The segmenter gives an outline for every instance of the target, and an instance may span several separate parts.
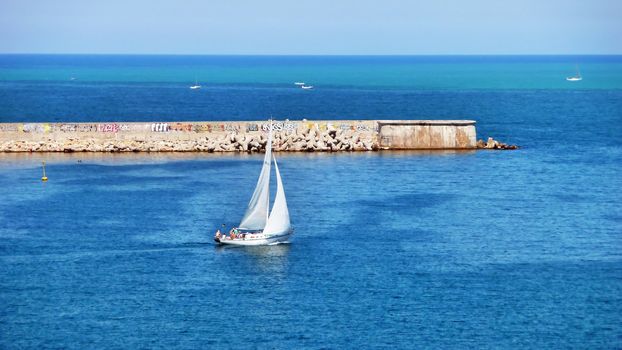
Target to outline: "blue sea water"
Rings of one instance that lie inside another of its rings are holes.
[[[622,344],[622,57],[338,57],[0,56],[0,121],[201,120],[261,119],[271,114],[278,118],[444,118],[477,120],[479,137],[491,136],[523,146],[521,150],[502,152],[403,152],[278,155],[295,234],[291,244],[252,249],[215,247],[210,240],[214,230],[222,223],[233,226],[240,218],[258,175],[262,154],[0,154],[0,348],[10,348],[485,348],[572,348],[613,349]],[[573,75],[577,62],[585,79],[578,83],[565,82],[565,76]],[[292,83],[301,79],[316,86],[312,91],[297,90]],[[46,160],[49,183],[40,183],[41,160]],[[196,94],[188,89],[196,76],[204,87]]]

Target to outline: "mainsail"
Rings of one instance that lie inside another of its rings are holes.
[[[269,189],[271,164],[272,130],[272,122],[270,121],[269,131],[265,154],[262,169],[255,189],[243,218],[240,223],[239,228],[249,230],[262,230],[266,225],[268,217],[270,190]]]
[[[290,221],[288,209],[285,195],[278,166],[275,157],[274,161],[277,183],[277,189],[274,203],[270,215],[263,232],[266,234],[284,233],[290,231]]]

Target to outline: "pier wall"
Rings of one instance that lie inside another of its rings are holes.
[[[142,152],[173,151],[246,152],[263,150],[267,141],[268,122],[264,121],[245,121],[241,122],[153,122],[67,123],[0,123],[0,152]],[[293,121],[273,121],[274,129],[273,150],[278,151],[366,151],[387,149],[476,149],[476,137],[475,122],[467,120],[351,120],[313,121],[309,120]]]

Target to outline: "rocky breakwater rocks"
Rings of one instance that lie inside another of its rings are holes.
[[[372,134],[365,135],[349,130],[344,131],[331,128],[323,131],[313,128],[308,128],[301,131],[285,132],[274,132],[272,146],[274,151],[315,152],[354,151],[370,151],[377,150],[378,146]],[[212,138],[207,137],[195,141],[190,145],[179,145],[170,151],[196,151],[219,152],[257,152],[265,150],[267,142],[267,133],[230,133],[220,137]]]
[[[316,129],[306,129],[299,133],[294,133],[276,132],[273,136],[272,146],[274,151],[315,152],[352,151],[368,151],[377,150],[378,148],[372,137],[364,137],[355,132],[330,129],[325,131],[321,131]],[[210,152],[217,151],[229,151],[252,152],[264,150],[267,143],[267,135],[261,134],[257,135],[241,134],[230,134],[225,137],[211,142],[208,141],[200,150],[204,150]]]
[[[267,142],[267,133],[262,131],[252,132],[226,132],[204,135],[196,134],[191,137],[175,137],[174,132],[168,137],[151,137],[143,135],[129,136],[119,139],[115,138],[101,139],[85,135],[81,137],[59,138],[49,137],[43,140],[26,140],[0,141],[0,151],[9,152],[197,152],[259,152],[265,150]],[[316,128],[308,128],[286,131],[275,131],[273,135],[273,151],[314,152],[357,151],[368,151],[379,150],[375,134],[371,132],[359,132],[352,130],[343,130],[330,127],[325,130],[320,130]]]
[[[304,151],[311,152],[318,151],[322,152],[341,151],[367,151],[378,150],[378,146],[371,134],[366,135],[350,130],[341,130],[330,128],[324,131],[316,129],[306,129],[299,133],[289,133],[291,134],[278,133],[275,135],[274,144],[276,151]]]
[[[511,145],[503,143],[499,141],[495,140],[491,137],[490,136],[486,142],[485,142],[481,139],[477,141],[476,145],[477,149],[483,149],[504,150],[515,150],[519,148],[517,145]]]

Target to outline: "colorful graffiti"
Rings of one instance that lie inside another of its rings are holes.
[[[176,123],[169,127],[170,132],[171,131],[176,131],[189,132],[193,131],[193,124],[181,123]]]
[[[210,125],[208,124],[194,124],[192,127],[193,131],[196,132],[209,132],[210,130]]]
[[[98,127],[98,131],[106,133],[108,132],[115,133],[119,131],[119,125],[115,123],[111,123],[107,124],[99,124]]]
[[[261,131],[267,133],[269,129],[269,123],[204,123],[185,123],[179,122],[173,123],[158,122],[154,123],[131,123],[127,124],[113,123],[92,124],[88,123],[61,123],[57,124],[37,123],[13,124],[0,124],[0,132],[13,132],[36,133],[59,132],[67,133],[76,132],[99,132],[106,133],[151,131],[152,132],[168,132],[172,131],[179,132],[228,132],[232,133]],[[369,132],[377,129],[377,125],[363,122],[321,122],[317,123],[308,121],[296,122],[285,120],[285,121],[272,121],[273,130],[277,132],[295,132],[301,126],[311,129],[325,131],[329,129],[353,130],[359,132]]]
[[[221,132],[225,131],[225,127],[224,124],[211,124],[210,127],[210,131],[213,132]]]

